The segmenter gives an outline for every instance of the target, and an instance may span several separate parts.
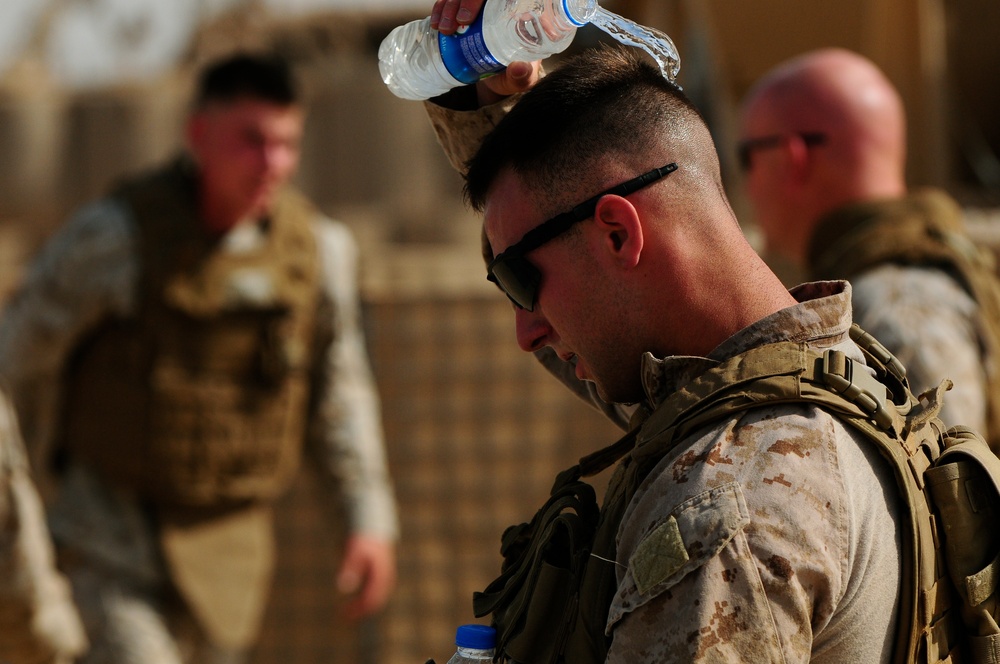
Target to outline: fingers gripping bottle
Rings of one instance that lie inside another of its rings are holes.
[[[461,625],[457,631],[455,640],[457,648],[456,653],[448,660],[447,664],[487,664],[493,661],[496,636],[496,630],[492,627],[477,624]]]
[[[564,50],[570,45],[578,28],[589,23],[597,8],[597,0],[487,0],[475,22],[453,35],[445,36],[430,28],[430,18],[420,19],[395,28],[383,41],[379,50],[379,69],[384,82],[395,95],[404,99],[423,100],[442,94],[455,87],[473,83],[484,77],[502,70],[511,62],[540,60]]]

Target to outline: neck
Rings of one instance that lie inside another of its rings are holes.
[[[728,306],[718,308],[720,316],[718,334],[711,341],[711,347],[704,351],[705,355],[734,334],[754,323],[781,310],[796,304],[795,299],[780,280],[761,260],[739,277],[738,282],[729,291]]]
[[[672,353],[706,356],[720,344],[740,330],[780,310],[797,303],[778,278],[748,245],[748,253],[740,259],[731,255],[727,258],[721,258],[713,264],[720,267],[716,270],[702,270],[702,279],[687,293],[691,308],[676,333],[679,342]],[[727,266],[742,265],[740,270],[726,269]],[[676,319],[676,310],[667,313]]]
[[[205,229],[212,235],[223,235],[238,225],[252,219],[257,219],[260,215],[253,209],[236,209],[219,204],[214,204],[203,196],[199,210]]]

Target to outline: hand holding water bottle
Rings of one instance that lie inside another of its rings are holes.
[[[484,104],[527,89],[539,78],[540,65],[532,62],[563,51],[569,46],[578,28],[585,25],[597,7],[594,0],[437,0],[431,16],[399,26],[389,33],[379,48],[379,68],[384,82],[395,95],[405,99],[428,99],[460,86],[479,82],[487,78],[497,79],[478,86]]]
[[[480,81],[476,84],[479,104],[483,106],[495,103],[508,96],[529,90],[540,78],[541,60],[530,62],[512,62],[503,72]],[[473,22],[481,10],[485,0],[436,0],[431,11],[431,27],[446,35],[454,34],[456,30]]]
[[[430,15],[432,27],[445,35],[454,34],[459,27],[465,25],[470,25],[478,15],[483,5],[486,0],[436,0],[434,4]]]
[[[592,23],[622,43],[644,49],[659,65],[664,76],[675,83],[680,60],[672,40],[659,30],[648,28],[600,7],[595,0],[436,0],[430,16],[397,27],[386,36],[379,48],[379,68],[383,80],[394,95],[405,99],[426,100],[461,86],[476,83],[480,105],[494,102],[506,96],[529,89],[540,77],[540,62],[532,62],[561,52],[569,46],[578,28]]]

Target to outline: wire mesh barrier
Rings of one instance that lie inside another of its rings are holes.
[[[499,536],[506,526],[528,519],[546,496],[557,471],[617,436],[617,429],[568,392],[514,344],[512,315],[505,299],[490,297],[421,298],[372,303],[366,308],[370,350],[382,400],[388,454],[402,519],[398,587],[385,613],[361,630],[346,627],[336,614],[333,580],[336,558],[336,538],[319,507],[315,481],[307,475],[279,508],[279,572],[255,664],[290,660],[301,664],[339,662],[422,662],[429,657],[446,662],[458,623],[475,622],[471,608],[472,591],[481,589],[499,572]]]

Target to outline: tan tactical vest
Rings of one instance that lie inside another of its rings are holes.
[[[906,513],[902,515],[902,567],[899,622],[895,640],[893,663],[1000,662],[1000,601],[1000,533],[994,525],[1000,516],[1000,462],[976,433],[958,428],[945,432],[937,415],[947,382],[918,402],[906,387],[904,368],[876,341],[855,325],[850,333],[879,375],[874,378],[839,351],[814,352],[803,344],[784,342],[752,349],[697,377],[617,443],[588,457],[558,476],[550,499],[531,522],[507,529],[502,539],[503,566],[501,575],[473,600],[476,616],[491,615],[498,632],[498,661],[516,664],[601,664],[606,658],[610,642],[603,633],[617,583],[615,538],[624,511],[644,477],[676,445],[707,424],[774,401],[814,403],[862,433],[892,466]],[[592,489],[579,478],[599,472],[624,456],[608,488],[601,514],[597,514]]]
[[[115,195],[126,202],[136,219],[141,276],[138,284],[137,313],[133,318],[108,321],[80,346],[69,365],[62,434],[64,447],[114,484],[132,488],[163,507],[233,506],[275,497],[285,489],[299,466],[310,395],[310,370],[319,293],[319,272],[316,242],[310,225],[317,212],[292,191],[280,196],[261,246],[239,253],[217,251],[217,242],[203,233],[196,209],[195,182],[180,162],[174,167],[120,187]]]
[[[956,278],[979,306],[977,326],[984,348],[988,386],[985,436],[995,452],[1000,452],[1000,283],[996,275],[993,255],[987,250],[974,244],[965,231],[960,208],[949,196],[934,190],[925,190],[904,199],[857,204],[837,211],[819,225],[810,244],[809,261],[812,279],[852,279],[867,270],[885,263],[942,268]]]

